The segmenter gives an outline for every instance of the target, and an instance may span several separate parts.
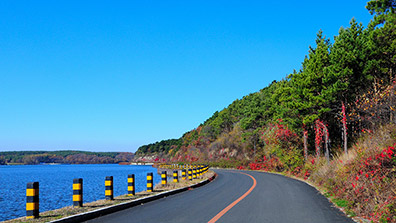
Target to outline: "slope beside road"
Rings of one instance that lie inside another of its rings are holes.
[[[202,187],[171,196],[142,205],[104,216],[88,221],[89,222],[299,222],[303,223],[314,222],[354,222],[337,209],[333,207],[331,203],[314,188],[302,182],[279,175],[267,173],[250,171],[224,170],[213,170],[219,175],[214,181]]]

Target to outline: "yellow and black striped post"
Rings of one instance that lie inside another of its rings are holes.
[[[193,179],[196,179],[197,177],[196,171],[197,172],[195,168],[193,170]]]
[[[192,178],[192,169],[188,169],[188,178],[191,182]]]
[[[133,174],[129,174],[128,177],[128,196],[132,196],[135,195],[135,175]]]
[[[147,173],[147,192],[152,192],[153,190],[153,173]]]
[[[73,206],[76,207],[82,207],[83,205],[83,179],[81,178],[75,178],[77,179],[73,179]]]
[[[39,217],[39,182],[30,182],[27,184],[26,195],[26,199],[27,197],[26,204],[26,216],[28,219],[37,218]]]
[[[105,181],[105,199],[108,200],[112,200],[114,199],[113,188],[113,176],[106,176]]]
[[[167,172],[166,171],[162,171],[161,176],[161,183],[162,185],[166,185],[167,183]]]
[[[186,180],[186,171],[184,168],[182,171],[182,180]]]
[[[178,181],[178,170],[174,170],[173,173],[173,181],[174,183],[178,183],[179,179]]]

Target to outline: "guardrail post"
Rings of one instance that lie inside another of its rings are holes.
[[[202,166],[198,165],[197,170],[197,177],[200,177],[201,175],[201,167]]]
[[[108,200],[112,200],[114,199],[113,188],[113,176],[106,176],[105,181],[105,199]]]
[[[153,190],[153,173],[147,173],[147,190],[148,192],[152,192]]]
[[[73,206],[76,207],[82,207],[83,205],[83,179],[81,178],[75,178],[77,179],[73,179]]]
[[[182,180],[186,180],[186,171],[184,168],[182,171]]]
[[[26,197],[26,218],[29,219],[38,218],[39,216],[39,182],[29,182],[28,184],[27,182]]]
[[[188,178],[191,182],[192,178],[192,169],[188,169]]]
[[[174,170],[173,173],[173,181],[174,183],[178,183],[178,170]]]
[[[161,176],[161,183],[162,185],[166,185],[167,183],[167,172],[166,171],[162,171]]]
[[[132,196],[135,195],[135,175],[133,174],[129,174],[128,177],[128,196]]]

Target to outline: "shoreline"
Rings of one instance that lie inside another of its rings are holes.
[[[78,207],[68,206],[58,209],[47,211],[40,213],[40,217],[36,219],[26,219],[26,216],[22,217],[6,220],[2,222],[9,223],[32,222],[48,222],[57,221],[61,219],[77,215],[82,215],[85,213],[95,212],[103,209],[110,208],[114,206],[119,206],[126,205],[135,201],[149,202],[151,198],[158,199],[162,196],[167,193],[176,193],[180,190],[198,185],[204,181],[209,179],[215,176],[214,171],[210,171],[203,175],[201,179],[195,179],[191,181],[181,181],[178,183],[169,182],[165,187],[160,184],[155,185],[153,192],[149,192],[145,191],[137,192],[135,196],[128,196],[127,194],[115,197],[114,196],[114,200],[99,200],[83,204],[83,207]],[[158,198],[155,196],[159,196]],[[144,200],[147,199],[148,201]]]

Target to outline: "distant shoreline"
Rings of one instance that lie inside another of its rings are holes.
[[[15,163],[8,163],[1,165],[0,166],[10,166],[27,165],[33,165],[37,166],[42,165],[46,166],[51,165],[89,165],[108,164],[115,165],[113,164],[124,165],[130,165],[147,166],[151,166],[155,164],[153,163],[139,163],[133,162],[131,163],[122,162],[118,163],[81,163],[75,164],[77,163],[72,164],[68,163],[47,163],[33,164]]]

